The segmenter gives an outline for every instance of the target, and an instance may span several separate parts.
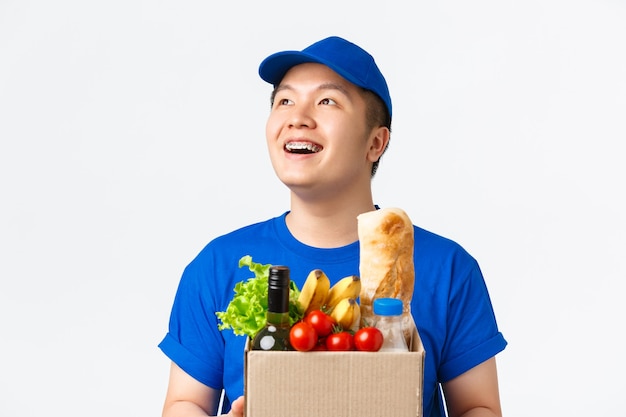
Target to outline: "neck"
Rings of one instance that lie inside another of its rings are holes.
[[[347,196],[330,201],[325,201],[317,203],[303,200],[296,194],[291,193],[291,210],[286,219],[287,226],[296,239],[305,244],[320,248],[333,248],[348,245],[358,240],[357,217],[358,215],[375,209],[371,193],[358,198]]]

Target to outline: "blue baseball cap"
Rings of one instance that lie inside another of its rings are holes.
[[[315,43],[300,51],[285,51],[274,53],[263,60],[259,67],[259,74],[262,79],[274,86],[278,85],[288,70],[296,65],[306,63],[319,63],[327,66],[350,82],[358,86],[371,91],[378,95],[386,105],[390,118],[392,114],[391,99],[386,81],[371,55],[360,47],[342,38],[335,36],[331,36]]]

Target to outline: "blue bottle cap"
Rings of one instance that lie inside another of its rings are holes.
[[[375,315],[390,316],[401,315],[403,311],[403,304],[402,300],[394,298],[379,298],[374,300],[373,305],[373,311]]]

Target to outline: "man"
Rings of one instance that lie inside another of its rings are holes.
[[[242,416],[244,337],[219,331],[215,313],[226,309],[236,283],[247,278],[246,271],[237,269],[238,259],[250,254],[255,262],[289,265],[293,279],[300,288],[311,269],[320,268],[333,280],[350,275],[358,275],[359,259],[357,215],[377,208],[372,195],[371,180],[390,139],[392,105],[386,82],[372,57],[360,47],[338,37],[329,37],[301,51],[286,51],[271,55],[262,62],[259,71],[262,78],[274,86],[271,111],[266,125],[266,137],[271,161],[277,176],[290,190],[290,210],[278,217],[234,231],[211,241],[186,268],[180,283],[172,311],[169,331],[159,346],[172,361],[170,380],[163,413],[166,417],[183,417],[215,415],[221,389],[225,389],[227,409],[234,398],[229,416]],[[426,351],[424,383],[424,416],[442,416],[446,406],[450,416],[501,416],[495,355],[506,347],[506,342],[498,329],[483,278],[475,260],[456,243],[414,226],[416,283],[411,309]]]

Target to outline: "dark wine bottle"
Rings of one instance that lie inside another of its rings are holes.
[[[253,339],[252,344],[252,350],[275,350],[280,351],[293,350],[289,341],[290,324],[289,313],[289,297],[290,271],[288,267],[284,266],[272,266],[269,271],[268,284],[268,300],[267,321],[266,326],[257,333]]]

